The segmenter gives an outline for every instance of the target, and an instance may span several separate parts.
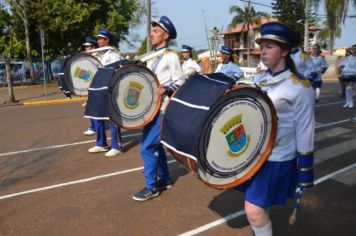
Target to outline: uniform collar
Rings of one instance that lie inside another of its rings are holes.
[[[165,47],[156,48],[155,50],[156,52],[164,49],[168,49],[168,46],[163,46]]]
[[[280,74],[286,71],[287,70],[288,70],[287,66],[286,68],[280,71],[273,73],[272,72],[270,69],[267,70],[269,74],[273,76],[274,77],[275,77]]]
[[[291,54],[297,54],[295,53],[299,52],[299,48],[294,49],[296,50],[291,50]]]
[[[188,59],[184,59],[184,61],[188,61],[192,58],[190,56]]]

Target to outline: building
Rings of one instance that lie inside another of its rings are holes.
[[[250,25],[250,31],[249,33],[250,37],[247,36],[245,29],[243,29],[243,24],[240,24],[235,27],[227,30],[223,32],[224,44],[232,48],[239,58],[239,64],[246,67],[247,61],[247,55],[248,49],[250,52],[250,66],[254,67],[258,64],[260,55],[260,51],[258,46],[255,42],[256,38],[260,37],[259,30],[260,26],[255,24]],[[315,43],[317,38],[317,32],[321,29],[315,26],[309,26],[309,41],[311,45]],[[261,21],[261,25],[270,22],[275,22],[279,20],[276,18],[262,18]],[[248,37],[250,42],[248,43]]]

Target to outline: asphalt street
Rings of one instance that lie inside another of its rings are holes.
[[[12,106],[0,107],[0,235],[197,235],[253,235],[243,211],[243,194],[233,190],[219,190],[206,186],[183,166],[172,159],[169,160],[169,168],[174,181],[174,187],[164,192],[158,197],[145,202],[132,201],[132,195],[144,186],[142,162],[139,150],[140,146],[141,130],[123,130],[125,152],[118,157],[106,158],[103,153],[89,154],[87,149],[95,145],[95,136],[84,136],[82,132],[88,128],[89,122],[83,116],[82,102],[25,106]],[[285,206],[279,206],[269,209],[273,224],[274,235],[333,236],[356,235],[356,121],[352,121],[351,117],[356,117],[356,109],[343,109],[344,100],[339,95],[339,85],[334,81],[328,81],[323,85],[320,102],[316,104],[315,157],[316,186],[304,192],[300,207],[296,224],[292,226],[288,224],[288,219],[293,209],[293,199]]]

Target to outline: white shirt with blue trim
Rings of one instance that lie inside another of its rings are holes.
[[[255,84],[265,91],[274,104],[277,114],[278,120],[276,141],[268,160],[280,162],[294,159],[297,155],[297,153],[305,153],[313,151],[314,147],[314,136],[315,120],[314,111],[315,95],[310,83],[308,80],[299,78],[288,69],[278,73],[272,74],[268,71],[257,74],[254,79]]]

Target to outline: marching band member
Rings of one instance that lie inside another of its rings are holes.
[[[182,49],[183,57],[184,61],[182,65],[183,74],[184,74],[186,78],[188,78],[192,75],[197,73],[201,73],[201,68],[196,61],[192,60],[191,56],[193,48],[187,45],[182,45]]]
[[[234,59],[232,53],[233,55],[233,50],[227,46],[223,45],[221,48],[220,52],[222,60],[222,64],[221,64],[216,68],[215,73],[222,73],[236,80],[236,81],[240,79],[244,76],[244,72],[234,63]]]
[[[351,55],[350,55],[344,59],[344,61],[340,64],[339,68],[341,69],[341,76],[343,80],[346,84],[345,94],[346,96],[346,102],[344,106],[342,107],[347,108],[352,108],[354,107],[353,96],[353,86],[356,81],[356,45],[352,45],[351,50]]]
[[[325,59],[321,54],[320,46],[318,44],[314,44],[312,48],[312,54],[311,59],[313,63],[313,66],[311,70],[311,77],[313,77],[312,85],[315,91],[315,101],[317,102],[319,101],[320,91],[322,84],[322,74],[327,70],[329,65],[327,63]]]
[[[96,120],[97,137],[96,141],[96,145],[88,150],[91,153],[106,152],[104,156],[110,157],[115,156],[121,153],[122,140],[120,128],[118,127],[112,122],[109,123],[111,134],[111,148],[108,152],[107,144],[106,139],[107,141],[105,130],[105,124],[103,120]],[[122,59],[118,51],[114,48],[108,45],[113,43],[114,39],[114,35],[110,32],[105,29],[100,29],[97,41],[100,48],[106,47],[107,49],[99,52],[100,56],[100,61],[103,66],[113,63]]]
[[[313,80],[315,78],[311,78],[311,70],[313,67],[313,63],[309,55],[302,50],[297,46],[291,50],[291,58],[293,59],[297,72],[306,78],[309,79]],[[298,43],[299,43],[300,38],[299,33],[297,37]]]
[[[157,94],[162,97],[163,103],[161,110],[151,122],[144,127],[141,142],[141,154],[144,165],[144,174],[146,181],[145,187],[140,191],[133,195],[133,199],[139,201],[145,201],[155,197],[159,196],[160,192],[171,187],[172,183],[167,164],[167,158],[162,145],[159,140],[161,131],[160,129],[162,116],[162,112],[165,108],[168,98],[178,87],[184,83],[184,78],[178,55],[177,53],[168,49],[168,44],[170,39],[175,39],[177,35],[175,27],[170,20],[166,16],[162,16],[159,21],[155,21],[151,24],[153,28],[150,35],[151,42],[156,51],[161,51],[160,55],[148,61],[146,66],[156,74],[160,84]]]
[[[97,42],[95,40],[88,37],[85,39],[85,43],[82,44],[82,46],[84,46],[85,51],[89,51],[97,48],[98,46]],[[92,119],[90,119],[90,126],[87,130],[83,132],[84,134],[89,136],[92,135],[96,134],[96,130],[95,125],[96,121]],[[92,55],[97,58],[98,58],[97,52],[93,55],[92,53]],[[84,106],[87,104],[85,103],[82,105]]]
[[[82,44],[82,46],[84,46],[85,51],[89,51],[97,48],[98,46],[97,40],[96,42],[95,40],[88,37],[85,39],[85,43]]]
[[[313,173],[313,158],[314,128],[315,124],[314,117],[314,93],[310,81],[296,73],[295,66],[290,56],[291,48],[297,44],[296,40],[296,33],[289,27],[279,22],[270,22],[261,26],[261,37],[255,40],[261,46],[261,59],[268,69],[267,71],[257,74],[254,79],[254,83],[258,85],[270,98],[275,106],[278,118],[277,133],[276,142],[266,162],[256,174],[236,189],[245,192],[245,209],[248,220],[256,236],[272,236],[272,224],[268,212],[268,208],[280,204],[285,204],[288,197],[293,197],[297,186],[305,188],[312,186],[314,178]]]

